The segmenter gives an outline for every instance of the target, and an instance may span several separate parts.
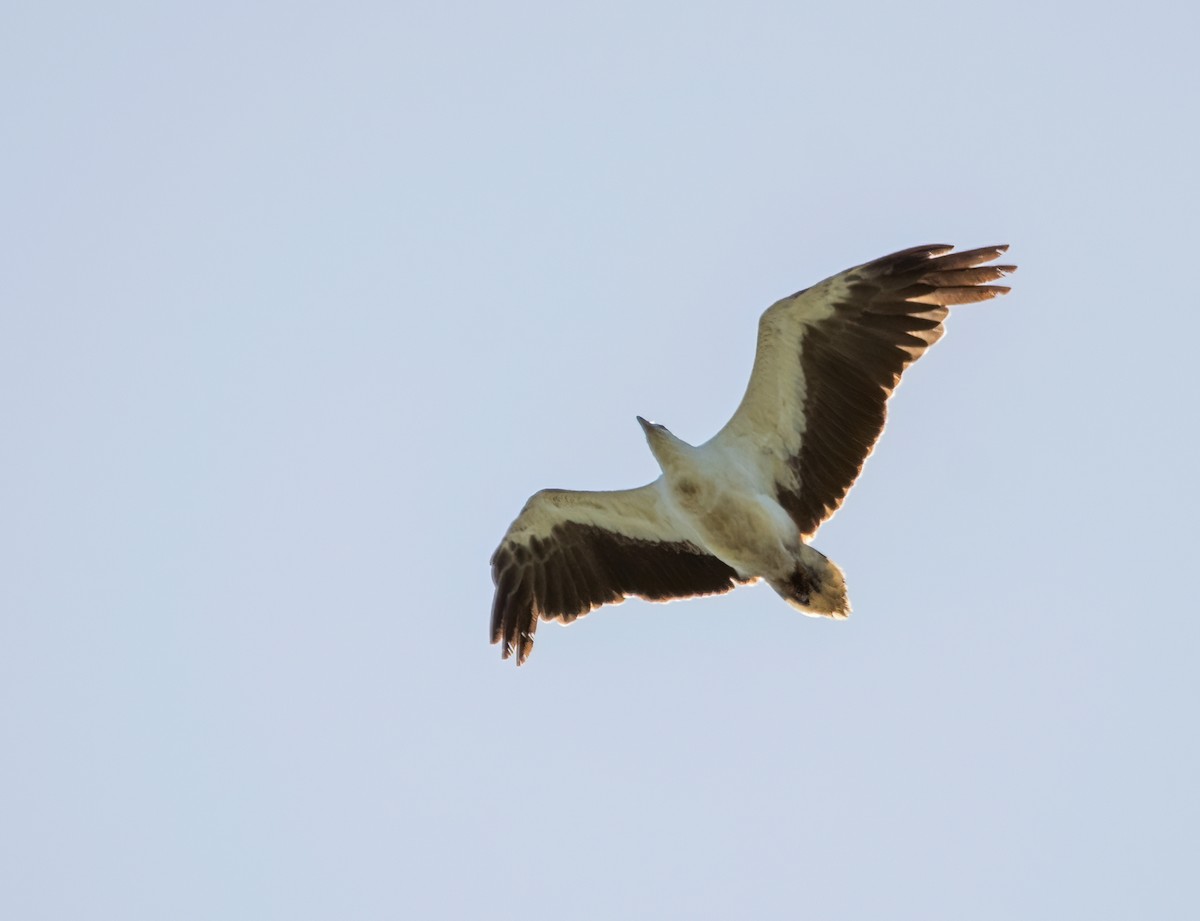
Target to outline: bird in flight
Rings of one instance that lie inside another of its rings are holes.
[[[775,303],[760,318],[755,361],[746,393],[732,418],[713,438],[699,446],[689,445],[661,425],[637,417],[663,475],[643,487],[616,491],[541,490],[530,498],[490,559],[495,587],[490,640],[521,665],[530,656],[539,619],[569,623],[600,606],[635,596],[655,602],[724,592],[763,579],[790,605],[805,614],[843,619],[851,613],[843,571],[808,542],[840,506],[884,428],[887,402],[905,368],[943,336],[948,307],[985,300],[1009,292],[1009,287],[988,284],[1016,270],[1013,265],[988,265],[1008,249],[1003,245],[954,253],[951,245],[926,245],[903,250],[845,271]]]

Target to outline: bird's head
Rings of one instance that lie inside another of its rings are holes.
[[[652,433],[669,435],[671,434],[665,426],[655,422],[651,422],[639,415],[636,417],[638,422],[641,426],[648,439],[652,438]]]
[[[664,425],[648,421],[640,416],[636,417],[642,428],[650,448],[662,467],[667,462],[689,446],[670,432]]]

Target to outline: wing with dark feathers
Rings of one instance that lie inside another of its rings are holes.
[[[984,265],[1006,252],[1006,245],[953,253],[949,245],[927,245],[904,250],[848,270],[773,305],[761,318],[755,362],[747,392],[731,420],[714,439],[756,460],[763,474],[774,480],[776,495],[805,537],[811,536],[840,506],[884,428],[887,402],[905,368],[942,337],[949,306],[981,301],[1006,293],[1010,288],[988,284],[1016,270],[1014,265]]]
[[[733,569],[689,540],[666,518],[657,483],[637,489],[611,492],[544,490],[532,496],[493,555],[491,562],[495,591],[491,624],[491,642],[502,644],[503,658],[515,655],[519,666],[529,657],[539,619],[569,623],[603,604],[618,603],[631,596],[657,601],[727,592],[743,581]]]

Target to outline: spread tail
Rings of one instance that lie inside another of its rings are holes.
[[[821,554],[804,545],[806,552],[791,573],[781,579],[769,581],[771,586],[790,605],[808,616],[829,617],[836,619],[846,619],[851,612],[843,573],[838,566]]]

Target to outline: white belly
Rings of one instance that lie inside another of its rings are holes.
[[[794,569],[799,536],[794,524],[783,508],[771,497],[744,488],[743,484],[724,483],[693,475],[677,476],[667,475],[665,485],[669,500],[676,511],[699,536],[707,550],[745,576],[780,577]]]

